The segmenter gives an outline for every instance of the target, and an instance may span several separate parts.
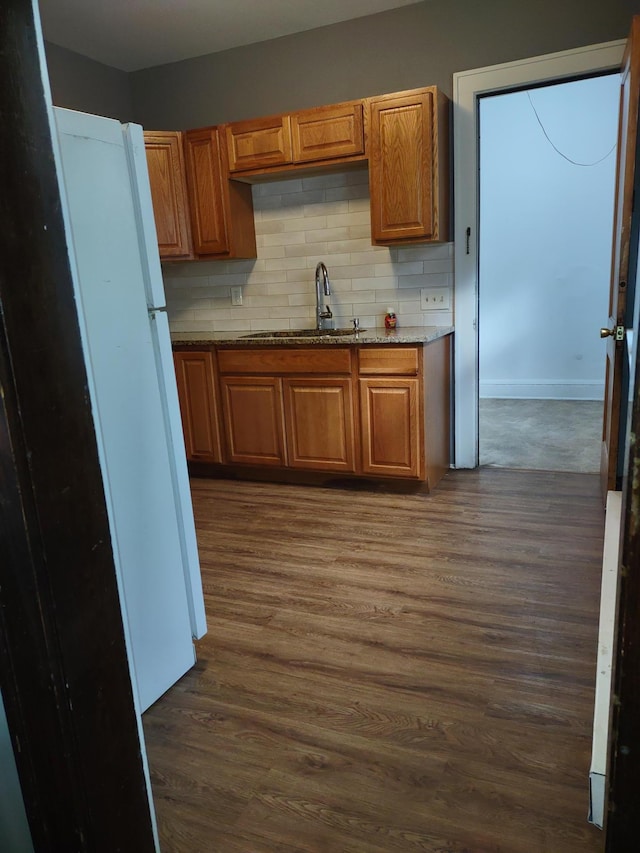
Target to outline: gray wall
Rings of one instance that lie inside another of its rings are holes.
[[[133,120],[133,106],[129,75],[125,72],[100,63],[51,43],[46,43],[45,48],[53,102],[57,106],[93,113],[125,121]]]
[[[0,850],[10,853],[33,853],[33,846],[27,819],[11,741],[2,696],[0,692]]]
[[[512,0],[429,0],[418,4],[310,31],[177,63],[140,71],[130,74],[136,121],[155,129],[183,129],[319,105],[435,83],[450,96],[454,72],[626,37],[634,9],[640,11],[639,0],[529,0],[525,3]]]

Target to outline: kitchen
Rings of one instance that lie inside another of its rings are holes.
[[[612,24],[609,30],[605,27],[599,27],[595,21],[591,21],[592,29],[589,33],[588,25],[585,21],[584,12],[581,20],[587,30],[576,36],[572,27],[570,34],[565,30],[564,36],[550,33],[539,34],[538,40],[534,44],[528,45],[529,49],[524,51],[522,55],[532,55],[556,48],[570,46],[575,43],[589,43],[622,36],[628,23],[620,21],[617,26]],[[430,69],[434,73],[425,75],[421,69],[419,76],[421,80],[398,80],[398,68],[393,69],[386,67],[389,74],[388,78],[382,87],[370,88],[367,83],[369,94],[373,94],[400,90],[411,87],[415,84],[420,84],[437,82],[438,73]],[[475,36],[479,30],[479,22],[476,21],[473,44],[469,49],[469,61],[454,57],[455,68],[467,67],[501,61],[505,58],[511,58],[502,51],[495,51],[490,57],[490,51],[487,45],[487,54],[483,55],[479,45],[481,40],[476,40]],[[218,121],[223,121],[236,118],[232,113],[222,117],[215,117],[213,108],[207,118],[199,117],[196,109],[193,114],[193,119],[185,122],[172,122],[170,126],[196,127],[200,124],[207,124]],[[276,105],[268,102],[268,95],[263,106],[246,113],[245,117],[264,115],[279,109],[296,109],[297,105],[280,103]],[[340,91],[343,80],[340,85],[336,85],[332,91],[330,96],[312,101],[316,104],[335,103],[343,98],[353,97],[354,93]],[[169,99],[165,95],[167,106],[171,109],[179,110],[184,108],[184,98]],[[66,60],[72,63],[77,62],[79,67],[83,67],[86,72],[86,62],[87,61],[73,57],[65,56]],[[122,75],[115,73],[106,73],[106,76],[119,86],[122,81]],[[382,49],[380,32],[377,40],[373,39],[371,43],[381,51],[380,56],[384,55]],[[420,8],[420,14],[427,14],[430,4],[418,4]],[[161,121],[151,122],[141,119],[146,126],[158,127]],[[352,44],[355,49],[361,48],[366,39],[360,39]],[[328,45],[324,54],[328,63],[333,58]],[[411,36],[408,29],[404,34],[408,43],[411,43]],[[346,26],[345,38],[350,32],[353,22]],[[313,293],[313,283],[311,274],[309,281],[309,291]],[[400,65],[397,54],[395,60],[390,63],[396,66]],[[471,11],[466,4],[462,4],[466,13]],[[72,106],[81,106],[70,101],[65,105]],[[411,19],[411,30],[415,29],[415,21]],[[461,39],[465,32],[464,26],[459,34]],[[424,38],[422,37],[421,51],[424,51]],[[408,15],[409,11],[405,10],[400,17]],[[491,37],[488,35],[487,44],[491,44]],[[271,63],[268,67],[274,68],[277,63]],[[98,105],[93,107],[94,111],[99,112]],[[82,108],[89,109],[89,105],[85,103]],[[385,14],[385,27],[389,22]],[[440,71],[440,77],[448,75]],[[105,70],[101,69],[100,74],[105,75]],[[447,87],[447,82],[443,80],[443,86]],[[251,93],[247,87],[247,97]],[[139,77],[144,78],[145,74],[143,72]],[[82,75],[86,82],[86,73]],[[247,50],[242,50],[243,57]],[[311,104],[307,103],[300,106],[308,106]],[[149,104],[154,100],[150,97]],[[376,71],[372,71],[372,78]],[[331,66],[335,69],[335,63]],[[452,38],[451,44],[455,43]],[[174,119],[173,115],[168,118]],[[165,74],[166,70],[160,73]],[[265,89],[270,88],[266,85]],[[469,26],[469,20],[466,25]],[[257,53],[260,54],[260,48]],[[527,25],[523,24],[523,28]]]

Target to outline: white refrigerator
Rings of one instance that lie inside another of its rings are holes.
[[[76,288],[76,298],[104,486],[132,676],[140,713],[149,707],[195,663],[194,640],[206,632],[202,586],[178,400],[142,129],[102,117],[57,108],[53,109],[59,147],[58,170]]]

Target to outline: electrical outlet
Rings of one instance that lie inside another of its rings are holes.
[[[421,289],[421,310],[449,310],[451,306],[451,292],[449,287],[433,287],[435,288]]]
[[[242,306],[243,302],[242,287],[240,286],[236,286],[230,288],[231,296],[231,302],[232,306]]]

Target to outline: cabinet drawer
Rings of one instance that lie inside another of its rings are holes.
[[[419,368],[419,356],[417,347],[403,347],[392,345],[387,345],[383,347],[361,348],[359,355],[359,371],[361,375],[417,375]]]
[[[256,375],[291,374],[349,374],[351,370],[351,349],[328,346],[317,346],[312,348],[299,349],[284,347],[255,348],[238,350],[220,349],[218,353],[219,372],[227,374],[252,374]]]

